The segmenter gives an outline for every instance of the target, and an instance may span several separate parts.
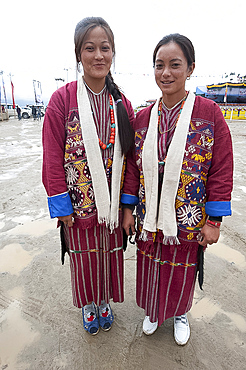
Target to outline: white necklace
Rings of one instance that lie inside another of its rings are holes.
[[[163,104],[168,111],[169,111],[173,109],[177,106],[184,100],[185,100],[187,96],[187,92],[186,95],[177,103],[172,107],[170,108],[167,107],[164,102],[162,98],[162,100]]]
[[[102,90],[98,93],[95,93],[87,84],[83,78],[83,81],[88,90],[95,95],[97,95],[97,96],[101,94],[106,88],[106,85],[104,86]]]

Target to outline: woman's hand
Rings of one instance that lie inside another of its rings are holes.
[[[134,234],[135,234],[135,220],[132,214],[132,210],[128,208],[124,208],[123,211],[123,218],[122,227],[123,227],[125,231],[128,236]],[[132,234],[130,234],[130,229],[131,231]]]
[[[67,216],[61,216],[57,218],[64,223],[64,224],[70,226],[68,227],[73,227],[74,222],[75,222],[73,217],[73,213]]]
[[[218,243],[216,242],[218,241],[220,234],[220,229],[217,227],[212,227],[206,224],[205,224],[201,230],[201,234],[200,235],[203,239],[200,241],[197,242],[202,246],[206,246],[208,244]]]

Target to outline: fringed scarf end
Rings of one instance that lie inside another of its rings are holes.
[[[145,242],[148,240],[148,235],[147,231],[143,229],[139,237],[139,239]]]
[[[103,216],[105,217],[98,217],[98,223],[100,224],[104,224],[104,222],[107,227],[110,225],[110,221],[108,216]]]
[[[118,228],[118,221],[110,221],[110,227],[109,225],[110,231],[111,235],[115,229]]]
[[[177,236],[168,236],[164,235],[163,240],[163,244],[166,245],[180,245],[180,242]]]
[[[114,230],[118,227],[118,220],[109,220],[111,219],[107,216],[105,217],[99,217],[98,219],[98,223],[101,224],[105,224],[106,227],[109,227],[110,231],[111,235],[112,234]]]

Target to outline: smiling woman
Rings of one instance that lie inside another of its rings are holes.
[[[197,271],[199,271],[199,283],[202,288],[203,276],[203,251],[208,245],[218,241],[220,224],[223,216],[231,215],[231,198],[233,163],[231,138],[229,130],[219,107],[213,102],[200,97],[195,97],[191,91],[186,91],[185,84],[195,68],[195,55],[193,45],[187,37],[177,34],[173,34],[164,37],[156,46],[153,56],[156,82],[161,91],[162,95],[156,103],[138,113],[134,126],[136,131],[135,157],[128,159],[122,201],[125,205],[124,212],[123,226],[128,234],[129,227],[134,232],[134,218],[132,214],[132,204],[137,204],[138,227],[136,236],[137,246],[137,304],[145,310],[145,318],[143,324],[143,332],[147,335],[153,334],[166,319],[174,316],[174,337],[177,344],[184,345],[189,341],[190,329],[186,313],[191,309]]]
[[[84,81],[91,87],[94,92],[99,93],[105,85],[105,75],[107,75],[112,63],[113,56],[113,52],[111,44],[105,31],[102,27],[96,27],[89,32],[85,37],[83,44],[81,48],[79,60],[80,60],[83,66],[84,76]]]
[[[121,225],[121,214],[119,207],[122,174],[124,173],[124,157],[133,145],[134,133],[129,122],[133,122],[134,114],[131,104],[119,90],[112,78],[110,69],[115,52],[114,37],[111,29],[104,19],[92,17],[84,19],[77,24],[74,37],[76,58],[78,65],[83,67],[84,77],[59,89],[53,94],[46,111],[43,132],[43,182],[48,194],[48,200],[51,217],[58,218],[61,229],[61,238],[63,247],[62,262],[66,251],[70,256],[73,302],[76,307],[82,308],[83,328],[92,335],[97,334],[100,326],[103,330],[110,330],[114,317],[109,302],[111,298],[116,302],[124,301],[123,276],[123,231]]]
[[[163,101],[168,108],[171,108],[186,96],[185,85],[186,79],[190,77],[195,67],[195,55],[193,45],[188,43],[187,40],[180,35],[176,34],[177,35],[168,36],[164,37],[157,45],[154,52],[153,58],[155,73],[155,79],[157,84],[161,90],[163,95]]]

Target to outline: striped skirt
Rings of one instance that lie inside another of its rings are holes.
[[[166,319],[183,314],[190,310],[192,303],[194,293],[195,281],[197,269],[197,249],[190,251],[183,251],[175,247],[173,252],[167,247],[160,243],[156,243],[154,254],[149,254],[139,249],[137,251],[137,285],[136,292],[138,305],[145,310],[145,315],[150,316],[150,322],[158,322],[159,327]]]
[[[69,245],[71,278],[73,302],[74,306],[80,308],[93,300],[98,306],[104,299],[108,304],[111,297],[115,303],[124,301],[123,278],[123,245],[122,228],[117,228],[111,235],[108,228],[102,225],[98,225],[87,229],[82,229],[74,226],[71,228],[66,227],[65,231],[67,240]]]

